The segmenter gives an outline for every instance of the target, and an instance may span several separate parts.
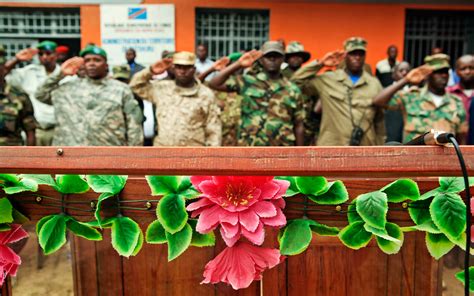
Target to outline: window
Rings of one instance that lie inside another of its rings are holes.
[[[212,9],[196,8],[196,45],[201,44],[205,44],[208,48],[209,58],[214,60],[240,50],[246,50],[259,47],[269,39],[269,14],[268,10],[241,10],[219,9]]]
[[[405,42],[405,59],[415,67],[421,65],[425,56],[430,54],[432,48],[437,47],[443,48],[444,52],[450,56],[452,64],[461,55],[474,52],[474,11],[445,11],[423,10],[407,10],[406,19]]]

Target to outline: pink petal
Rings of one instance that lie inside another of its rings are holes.
[[[245,237],[251,242],[256,245],[260,245],[263,244],[265,236],[265,232],[262,223],[259,223],[257,228],[254,232],[250,232],[245,229],[246,228],[241,228],[241,234]]]
[[[208,232],[216,228],[216,227],[219,223],[220,218],[219,217],[221,213],[224,210],[218,206],[213,206],[203,211],[199,217],[198,222],[196,226],[196,231],[203,234]]]
[[[250,232],[254,232],[258,226],[260,222],[260,220],[257,214],[252,210],[246,210],[248,211],[240,212],[239,215],[239,221],[242,226],[247,230]]]
[[[261,186],[260,188],[262,192],[261,196],[263,200],[264,199],[271,199],[279,192],[280,188],[279,184],[274,182],[275,181],[269,181]]]
[[[233,225],[237,225],[237,224],[239,220],[238,214],[236,213],[231,212],[227,213],[226,210],[223,210],[223,214],[220,217],[221,223],[223,222],[228,223]]]
[[[191,211],[193,211],[201,208],[204,207],[216,204],[206,198],[200,198],[199,200],[190,204],[186,207],[186,210]]]
[[[224,237],[225,235],[228,239],[229,238],[236,236],[238,233],[240,237],[240,228],[239,224],[235,225],[234,225],[227,223],[221,223],[221,233],[224,232]]]
[[[6,231],[0,232],[0,245],[7,245],[5,244],[16,242],[26,237],[28,237],[28,233],[18,224],[13,224],[12,223],[10,231]]]
[[[237,266],[229,270],[227,278],[228,281],[231,285],[234,290],[243,289],[249,287],[253,281],[255,277],[256,270],[254,265],[250,257],[246,253],[242,253],[238,248],[233,257],[233,261],[238,263],[234,264]]]
[[[278,214],[277,213],[275,205],[271,202],[265,201],[261,201],[257,203],[250,209],[253,210],[259,217],[266,218],[273,217]]]
[[[6,263],[21,264],[21,259],[13,250],[8,247],[1,245],[0,246],[0,263]]]
[[[5,266],[5,270],[6,274],[13,276],[16,276],[19,265],[17,264],[8,264]]]
[[[273,182],[277,183],[280,187],[279,191],[277,192],[273,198],[273,199],[280,198],[285,194],[290,185],[290,182],[286,180],[273,180]]]
[[[210,180],[212,180],[212,177],[210,176],[192,176],[191,175],[190,180],[193,185],[198,191],[203,192],[200,188],[200,184],[205,181]]]
[[[280,227],[286,225],[287,221],[286,222],[286,217],[280,208],[276,208],[277,212],[277,215],[273,217],[269,218],[261,218],[261,222],[262,221],[264,225],[275,227]]]
[[[285,200],[283,198],[279,198],[277,199],[273,199],[271,202],[277,207],[281,208],[281,209],[285,208],[286,204]]]
[[[474,225],[471,225],[471,230],[470,228],[471,232],[471,242],[474,242]]]
[[[6,274],[1,266],[0,267],[0,287],[3,286],[6,276]]]
[[[228,236],[225,232],[225,231],[221,226],[220,230],[221,236],[228,247],[232,247],[240,238],[240,232],[235,234],[234,236]]]
[[[226,196],[226,186],[220,185],[216,185],[213,181],[209,180],[201,183],[200,186],[201,191],[212,201],[217,204],[222,205],[223,201]]]
[[[471,207],[471,215],[474,215],[474,198],[472,198],[470,199]]]

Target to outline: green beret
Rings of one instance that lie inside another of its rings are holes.
[[[435,71],[443,69],[450,69],[450,65],[449,62],[450,58],[448,55],[444,54],[436,54],[425,57],[424,61],[425,63],[433,68],[433,71]]]
[[[87,47],[80,51],[79,56],[82,57],[83,57],[88,54],[97,55],[99,55],[107,59],[107,55],[105,51],[101,48],[97,46],[87,46]]]
[[[230,63],[233,63],[239,59],[240,59],[240,58],[243,54],[240,52],[233,52],[235,53],[231,53],[228,57],[230,59]]]
[[[46,40],[38,44],[37,47],[38,50],[55,51],[57,47],[57,44],[55,42]]]

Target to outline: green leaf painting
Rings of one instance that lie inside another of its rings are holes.
[[[5,198],[0,198],[0,223],[9,223],[13,222],[14,218],[13,217],[13,207],[8,198],[4,197]]]
[[[311,242],[312,236],[312,232],[309,226],[309,220],[305,219],[297,219],[293,220],[286,226],[280,239],[280,253],[283,255],[294,255],[299,254],[306,250]]]
[[[400,202],[404,201],[408,199],[414,201],[419,199],[420,195],[419,189],[417,183],[410,179],[399,179],[389,184],[381,189],[380,191],[384,192],[387,196],[388,202]]]
[[[326,178],[318,176],[316,177],[296,177],[295,179],[297,187],[299,191],[300,192],[307,195],[317,195],[327,191],[328,187],[328,183],[326,179]]]
[[[356,199],[356,209],[358,213],[367,224],[371,226],[376,228],[385,229],[386,220],[386,216],[388,211],[388,207],[387,196],[384,192],[376,191],[360,195]]]
[[[56,175],[57,191],[58,191],[64,194],[75,194],[84,193],[88,191],[89,190],[89,186],[87,183],[81,176],[77,175]]]
[[[450,241],[444,234],[438,234],[426,233],[425,241],[429,252],[434,258],[438,260],[439,259],[444,255],[448,253],[455,245],[455,244]]]
[[[447,193],[443,194],[439,194],[435,196],[430,206],[430,213],[434,223],[442,232],[452,237],[458,237],[465,231],[466,227],[466,221],[465,217],[466,213],[466,207],[462,199],[458,194],[452,193]]]
[[[134,221],[127,217],[116,217],[113,221],[111,230],[112,242],[112,246],[121,256],[128,257],[132,255],[139,241],[140,232],[141,232],[139,225]]]
[[[193,231],[189,224],[185,224],[185,225],[180,231],[173,234],[166,232],[166,236],[168,243],[168,261],[172,261],[180,255],[189,247],[192,240]]]
[[[335,205],[343,203],[347,201],[349,197],[347,190],[343,183],[340,181],[333,182],[328,182],[328,190],[318,195],[308,195],[308,198],[314,202],[320,204],[331,205]]]
[[[364,226],[365,222],[360,221],[349,224],[341,230],[338,236],[342,243],[348,247],[352,249],[359,249],[366,246],[370,241],[372,237],[372,233],[365,230]]]
[[[38,235],[39,243],[43,250],[46,255],[52,254],[61,248],[66,242],[66,224],[67,216],[59,214],[61,215],[56,215],[50,216],[50,219],[45,220],[38,226],[37,224],[37,230],[39,227],[39,233]],[[37,223],[40,224],[41,220]]]
[[[146,233],[146,239],[147,243],[154,244],[160,244],[165,243],[167,242],[166,235],[166,231],[158,220],[154,220],[148,227]]]
[[[182,197],[175,194],[168,194],[163,197],[159,202],[157,208],[157,215],[160,222],[162,224],[166,231],[172,234],[177,232],[181,230],[186,224],[188,219],[188,214],[185,207],[185,199]]]

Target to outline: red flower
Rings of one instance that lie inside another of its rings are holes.
[[[232,285],[234,290],[246,288],[255,280],[260,280],[262,277],[262,273],[265,269],[274,267],[284,259],[280,254],[279,249],[274,249],[258,247],[244,242],[236,242],[233,247],[228,247],[206,265],[204,273],[205,279],[200,283],[210,283],[214,284],[219,282],[223,282]]]
[[[233,246],[242,235],[256,245],[261,245],[265,239],[264,226],[280,227],[286,225],[286,218],[282,210],[286,206],[282,197],[289,186],[289,182],[282,180],[274,180],[274,177],[237,176],[193,176],[191,181],[196,189],[203,193],[199,200],[189,205],[186,210],[192,211],[192,217],[199,216],[196,230],[201,233],[208,233],[220,225],[220,233],[228,246]]]
[[[2,232],[0,232],[0,286],[2,286],[7,275],[16,276],[16,274],[18,267],[21,263],[21,258],[11,249],[6,245],[10,243],[16,242],[28,236],[28,233],[19,225],[11,224],[11,230]]]

